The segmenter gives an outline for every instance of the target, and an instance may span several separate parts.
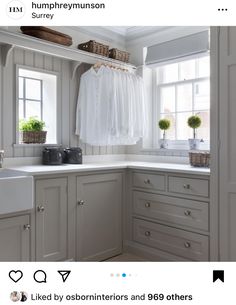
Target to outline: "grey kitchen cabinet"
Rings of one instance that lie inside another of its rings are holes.
[[[236,49],[236,27],[223,27],[217,28],[218,31],[216,41],[218,49],[216,48],[214,55],[214,60],[217,65],[217,69],[213,77],[213,86],[217,87],[218,93],[217,99],[212,99],[214,112],[215,116],[211,126],[213,131],[218,130],[218,135],[215,131],[214,140],[212,144],[212,154],[215,162],[213,165],[213,178],[215,195],[214,195],[212,205],[217,206],[219,202],[219,247],[220,251],[219,256],[220,261],[236,261],[236,208],[236,138],[234,133],[236,128],[236,88],[235,84],[236,80],[236,59],[235,55]]]
[[[179,261],[183,260],[192,261],[208,261],[210,256],[209,249],[209,239],[210,234],[209,229],[209,176],[178,174],[170,172],[136,171],[129,171],[128,185],[129,189],[126,210],[126,220],[124,248],[127,252],[143,255],[148,259],[156,261]]]
[[[66,260],[67,256],[67,240],[68,220],[67,216],[68,204],[68,197],[67,193],[68,182],[67,177],[60,178],[42,179],[36,181],[36,220],[36,261],[59,261]]]
[[[106,174],[98,174],[82,176],[77,176],[77,233],[76,240],[77,242],[76,261],[100,261],[121,253],[122,249],[122,173],[108,173]]]
[[[0,219],[0,243],[1,247],[0,250],[0,261],[30,261],[30,219],[29,215],[23,215],[21,216],[9,217]]]
[[[201,261],[208,260],[208,236],[190,232],[185,230],[179,229],[156,223],[139,219],[134,218],[133,224],[134,228],[134,240],[142,244],[165,251],[172,254],[181,256],[188,260],[195,261]]]

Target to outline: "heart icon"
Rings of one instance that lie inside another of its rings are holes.
[[[10,279],[16,283],[23,277],[23,272],[20,270],[11,270],[9,273],[9,275]]]

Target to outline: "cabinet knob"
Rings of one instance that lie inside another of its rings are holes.
[[[183,188],[186,189],[190,189],[190,184],[183,184]]]
[[[145,205],[146,208],[150,208],[151,205],[150,202],[146,202]]]
[[[191,215],[191,211],[189,210],[185,210],[184,213],[186,216],[190,216]]]
[[[24,226],[24,230],[30,230],[31,227],[30,224],[25,224]]]
[[[148,236],[146,237],[151,236],[151,232],[149,231],[145,231],[145,236]]]
[[[82,206],[83,204],[84,206],[84,200],[79,200],[78,203],[78,205]]]
[[[40,205],[37,207],[37,211],[42,213],[42,211],[43,213],[45,209],[43,205]]]
[[[144,182],[146,184],[150,184],[150,179],[145,179]]]
[[[185,242],[184,244],[185,248],[190,248],[191,247],[191,243],[189,242]]]

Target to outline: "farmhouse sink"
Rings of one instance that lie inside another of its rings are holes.
[[[0,169],[0,214],[13,213],[31,209],[33,208],[33,176],[28,176],[23,172],[7,169]]]

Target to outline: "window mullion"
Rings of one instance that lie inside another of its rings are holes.
[[[195,108],[195,82],[192,82],[192,114],[194,114]]]
[[[177,102],[177,97],[178,91],[177,93],[178,88],[177,90],[177,85],[175,85],[175,140],[177,140],[177,104],[178,100]]]
[[[41,98],[40,102],[41,104],[41,120],[43,120],[43,80],[40,80],[40,90]]]
[[[186,84],[194,82],[201,82],[208,81],[209,79],[209,77],[200,77],[202,78],[197,78],[184,80],[173,82],[167,83],[163,83],[157,86],[164,87],[173,86],[177,84]]]
[[[25,77],[23,79],[23,114],[25,120],[26,118],[26,87],[25,89],[26,84]]]

